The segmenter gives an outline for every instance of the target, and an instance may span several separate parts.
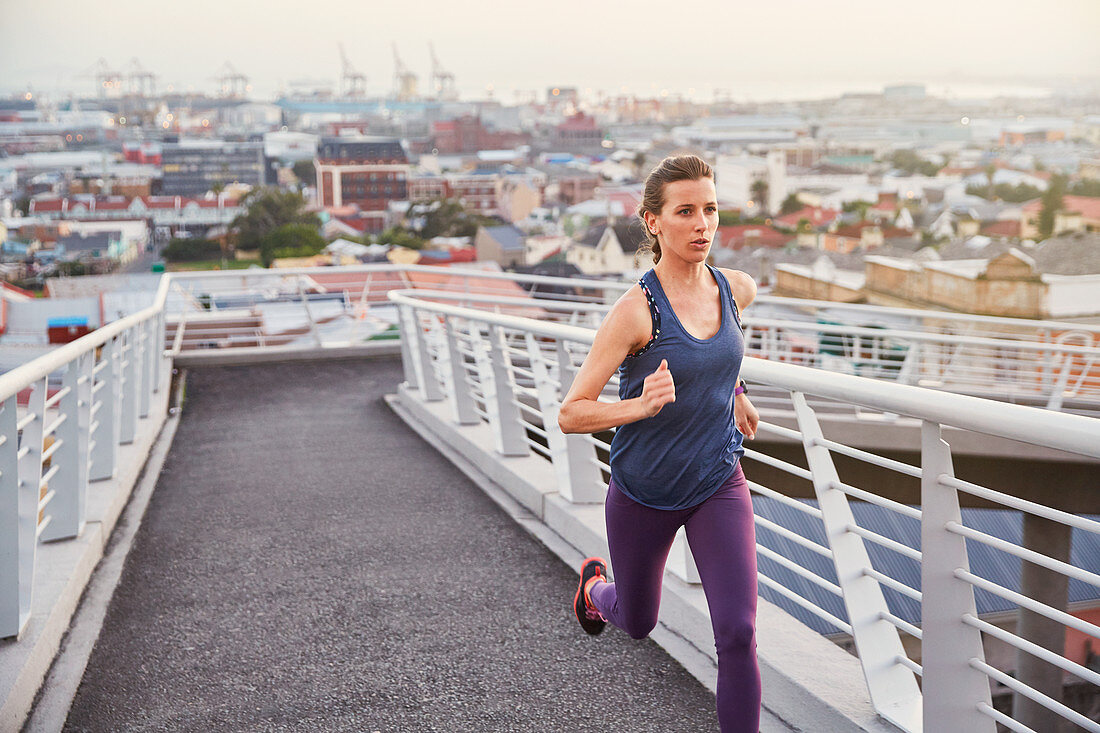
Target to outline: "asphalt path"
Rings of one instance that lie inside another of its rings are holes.
[[[717,731],[713,696],[651,640],[635,641],[611,626],[599,638],[584,635],[571,612],[577,574],[519,527],[478,488],[394,415],[382,399],[402,378],[400,361],[387,359],[199,369],[189,372],[183,417],[64,729],[71,731],[613,731],[617,733]]]

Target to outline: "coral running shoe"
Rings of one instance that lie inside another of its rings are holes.
[[[589,591],[592,585],[599,580],[606,582],[606,562],[598,557],[592,557],[585,560],[581,568],[579,584],[574,600],[574,608],[575,614],[583,630],[590,635],[598,635],[603,631],[606,625],[606,620],[593,605],[589,596]]]

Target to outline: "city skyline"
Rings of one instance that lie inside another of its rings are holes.
[[[172,7],[153,7],[130,0],[114,2],[109,16],[91,5],[56,1],[2,0],[0,10],[0,92],[94,95],[94,66],[101,57],[119,71],[134,58],[158,76],[157,91],[217,92],[215,78],[227,60],[251,80],[253,98],[264,99],[295,88],[328,87],[338,91],[341,42],[353,67],[367,76],[366,94],[380,97],[393,90],[393,44],[427,93],[430,42],[464,98],[494,96],[507,104],[520,92],[542,96],[551,85],[571,86],[589,94],[680,95],[706,102],[719,91],[740,102],[835,96],[846,91],[880,91],[885,84],[924,83],[931,93],[956,97],[1004,95],[1038,96],[1052,89],[1070,93],[1100,91],[1100,47],[1093,40],[1100,25],[1100,4],[1086,0],[1054,0],[1041,16],[1011,16],[992,0],[975,0],[961,7],[946,0],[929,0],[917,14],[890,10],[868,0],[852,0],[839,10],[780,0],[766,9],[756,6],[732,7],[707,0],[680,9],[649,2],[620,7],[595,7],[571,0],[556,5],[552,17],[523,17],[508,6],[429,1],[418,6],[416,28],[409,27],[407,10],[323,1],[308,16],[288,0],[221,5],[205,0],[190,3],[185,14]],[[715,20],[728,17],[728,30]]]

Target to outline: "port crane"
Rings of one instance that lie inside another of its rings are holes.
[[[436,55],[433,44],[428,42],[432,68],[431,72],[432,92],[435,98],[444,101],[453,101],[457,99],[457,92],[455,88],[455,76],[443,68]]]
[[[127,90],[129,94],[141,97],[152,97],[156,95],[156,75],[144,69],[138,58],[133,57],[126,68]]]
[[[343,43],[338,43],[342,65],[341,88],[342,95],[347,97],[360,98],[365,96],[366,79],[366,75],[356,70],[352,65],[346,54]]]
[[[227,60],[219,70],[218,76],[213,77],[219,84],[221,96],[235,99],[244,98],[251,89],[247,76],[241,73]]]
[[[396,43],[392,44],[394,63],[394,91],[396,98],[400,101],[409,101],[417,98],[418,94],[418,81],[417,76],[408,69],[401,60],[398,54]]]

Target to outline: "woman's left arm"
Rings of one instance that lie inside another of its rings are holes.
[[[721,268],[721,272],[726,276],[739,312],[743,314],[744,310],[754,301],[757,291],[757,287],[751,276],[741,271]],[[759,413],[750,401],[747,393],[743,393],[735,397],[734,414],[736,427],[747,438],[754,439],[759,421]]]

